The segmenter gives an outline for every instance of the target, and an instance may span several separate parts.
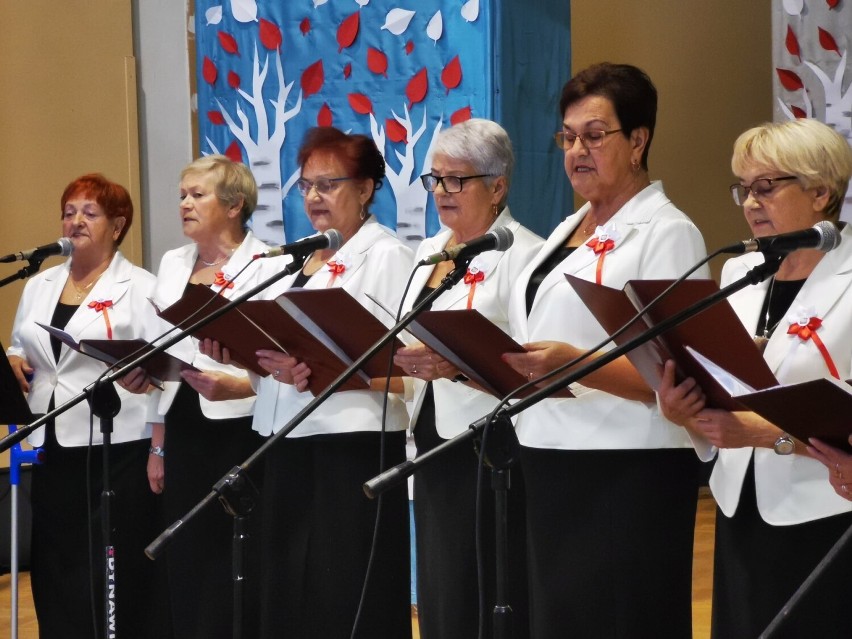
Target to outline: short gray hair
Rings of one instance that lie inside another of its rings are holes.
[[[473,118],[460,123],[442,131],[437,138],[434,152],[452,159],[470,164],[478,174],[497,176],[504,176],[506,180],[506,193],[508,193],[514,166],[514,155],[511,141],[505,129],[497,123],[487,119]],[[493,180],[489,178],[485,182],[490,184]],[[505,198],[500,207],[505,204]]]

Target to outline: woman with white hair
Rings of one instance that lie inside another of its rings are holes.
[[[501,225],[511,230],[515,239],[508,251],[487,251],[474,258],[464,279],[437,298],[431,310],[476,309],[508,334],[508,298],[513,281],[538,250],[542,240],[511,217],[507,201],[514,159],[510,137],[497,123],[482,119],[471,119],[442,132],[437,139],[430,172],[420,177],[426,189],[432,193],[444,230],[420,244],[415,260],[480,236]],[[475,519],[477,456],[471,446],[459,446],[414,475],[414,508],[417,549],[418,609],[421,637],[447,639],[477,637],[479,604],[477,581]],[[419,455],[464,431],[470,423],[493,410],[498,399],[457,381],[459,371],[421,344],[400,349],[395,360],[414,379],[413,430]],[[519,465],[512,469],[509,521],[510,589],[507,602],[513,606],[515,637],[527,636],[527,601],[522,478]],[[488,469],[483,469],[482,512],[482,539],[487,619],[495,602],[494,499]],[[404,307],[408,310],[435,288],[455,265],[450,260],[417,271]]]
[[[703,394],[691,379],[674,386],[674,365],[669,361],[659,395],[665,416],[688,429],[696,440],[705,442],[704,457],[717,456],[710,485],[717,502],[712,637],[758,637],[852,522],[852,504],[834,492],[825,467],[812,457],[813,450],[753,412],[706,409]],[[852,229],[844,227],[839,248],[827,253],[805,248],[787,254],[774,278],[742,289],[730,297],[731,305],[762,347],[764,359],[782,384],[796,383],[828,376],[849,379],[852,369]],[[758,126],[743,133],[735,142],[731,168],[740,181],[731,187],[735,202],[741,206],[754,238],[804,230],[823,220],[837,221],[852,171],[852,151],[844,138],[820,121],[804,119]],[[799,603],[773,637],[852,637],[852,621],[846,609],[852,595],[847,571],[838,560],[814,586],[810,595]],[[722,271],[723,286],[737,280],[765,259],[761,252],[729,259]]]

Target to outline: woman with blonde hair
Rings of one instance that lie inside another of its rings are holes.
[[[665,416],[689,430],[703,459],[717,458],[709,484],[717,502],[712,637],[758,637],[836,541],[852,523],[852,505],[834,492],[827,479],[828,472],[807,446],[753,412],[706,409],[703,394],[691,378],[675,386],[673,364],[669,362],[659,394]],[[729,301],[743,323],[764,348],[763,356],[780,383],[796,383],[832,375],[846,380],[852,375],[852,229],[843,227],[839,247],[827,253],[814,249],[801,249],[787,254],[773,279],[749,286],[731,296]],[[804,230],[823,220],[837,221],[852,171],[852,151],[844,138],[817,120],[803,119],[762,125],[744,132],[735,143],[731,167],[739,182],[730,187],[735,201],[741,207],[754,238]],[[847,570],[834,566],[815,584],[810,596],[802,600],[773,637],[804,637],[839,638],[852,636],[852,620],[846,610],[852,594]],[[763,253],[752,253],[728,260],[721,273],[723,286],[737,280],[765,260]]]

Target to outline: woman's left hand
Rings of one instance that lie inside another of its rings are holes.
[[[562,365],[572,360],[581,352],[570,344],[554,341],[541,341],[523,345],[527,352],[523,353],[504,353],[501,358],[515,370],[529,380],[536,379],[543,376]]]
[[[206,338],[198,342],[199,352],[209,357],[215,361],[222,364],[239,366],[230,357],[229,348],[222,346],[218,341]]]
[[[459,370],[450,363],[423,344],[416,344],[398,349],[394,356],[394,363],[405,371],[407,375],[426,381],[432,381],[443,378],[452,378],[459,374]]]
[[[810,455],[825,465],[829,471],[829,482],[839,496],[852,501],[852,455],[825,443],[818,439],[810,438],[807,450]],[[852,435],[848,440],[852,445]]]
[[[247,398],[255,395],[248,378],[238,378],[221,372],[185,370],[181,372],[181,377],[204,398],[210,401],[216,401]]]

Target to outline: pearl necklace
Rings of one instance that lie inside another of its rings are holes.
[[[230,254],[224,256],[220,259],[213,262],[208,262],[201,258],[200,253],[197,257],[197,260],[207,267],[213,267],[218,265],[222,263],[230,257],[235,252],[236,248],[230,249]]]

